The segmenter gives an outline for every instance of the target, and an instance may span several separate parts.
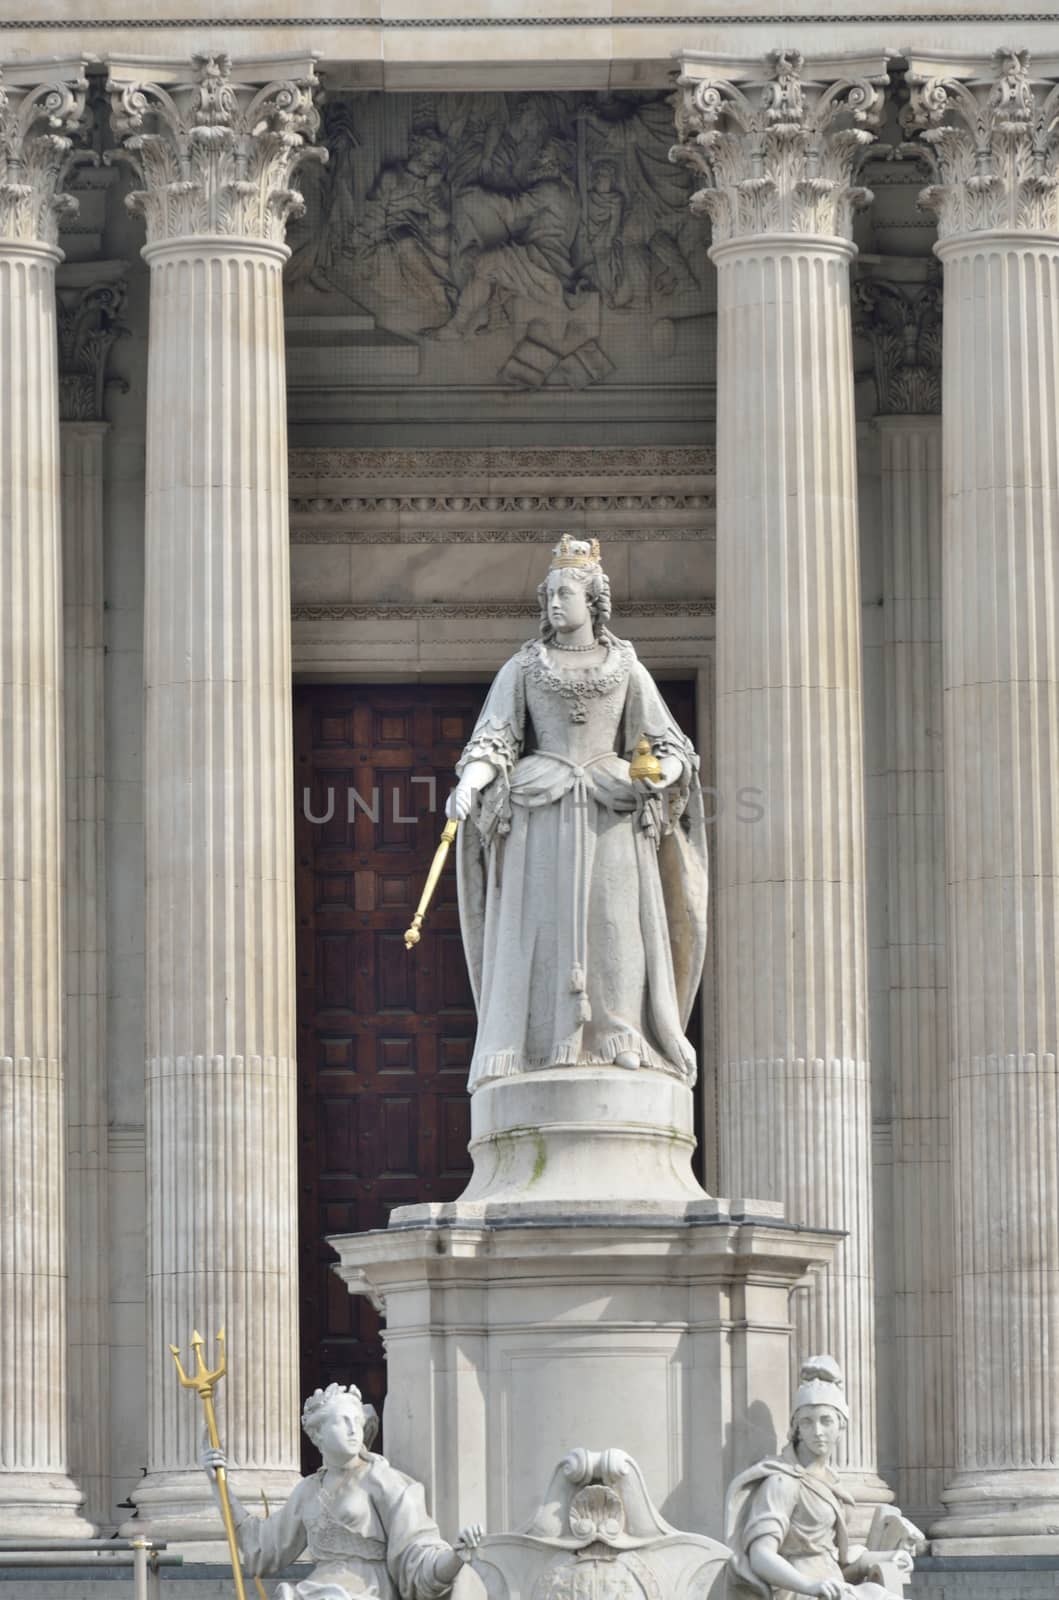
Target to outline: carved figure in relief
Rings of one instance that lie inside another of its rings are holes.
[[[470,1075],[471,1090],[491,1079],[548,1067],[598,1063],[657,1070],[694,1082],[697,1057],[684,1032],[701,973],[706,941],[707,860],[698,758],[630,644],[609,632],[610,592],[597,544],[563,536],[540,590],[541,634],[524,645],[499,672],[456,770],[460,781],[449,802],[449,816],[471,819],[459,834],[458,873],[462,933],[478,1012],[478,1030]],[[657,760],[657,777],[632,777],[629,761],[645,737]]]
[[[780,1456],[767,1458],[734,1479],[727,1498],[726,1538],[733,1551],[730,1569],[745,1597],[750,1591],[766,1600],[789,1600],[798,1594],[821,1600],[884,1600],[885,1595],[900,1595],[913,1567],[913,1553],[924,1544],[924,1534],[893,1507],[877,1507],[866,1548],[850,1545],[846,1521],[852,1499],[829,1464],[838,1439],[849,1418],[841,1373],[832,1356],[823,1355],[804,1362],[793,1403],[789,1441]]]
[[[381,271],[387,255],[395,261],[401,284],[410,297],[427,302],[425,312],[447,317],[457,297],[451,274],[451,201],[447,176],[445,142],[434,128],[413,129],[407,161],[385,165],[368,194],[358,232],[358,246],[364,260],[370,262],[374,271]]]
[[[249,1574],[266,1576],[284,1568],[307,1552],[316,1564],[310,1577],[296,1583],[280,1583],[274,1600],[354,1600],[361,1596],[382,1600],[446,1600],[459,1573],[482,1541],[484,1531],[476,1524],[463,1530],[454,1549],[447,1544],[427,1512],[423,1488],[369,1449],[378,1425],[375,1411],[363,1403],[358,1389],[333,1384],[309,1397],[302,1412],[302,1426],[324,1458],[319,1471],[303,1479],[283,1506],[266,1519],[251,1514],[228,1489],[242,1559]],[[204,1445],[200,1459],[216,1492],[216,1468],[227,1466],[223,1452]]]
[[[476,161],[464,152],[453,187],[453,230],[452,271],[460,294],[451,321],[436,331],[438,338],[461,338],[479,331],[503,312],[505,300],[516,295],[549,306],[574,290],[576,281],[573,254],[580,218],[570,147],[552,126],[541,96],[526,95],[507,124],[494,123],[481,132]]]

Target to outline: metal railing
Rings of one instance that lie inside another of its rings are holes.
[[[167,1553],[166,1542],[146,1539],[94,1538],[69,1540],[41,1537],[29,1537],[21,1539],[0,1538],[0,1582],[5,1568],[43,1567],[61,1569],[84,1569],[88,1567],[128,1567],[132,1569],[134,1600],[161,1600],[160,1567],[178,1567],[183,1564],[183,1555]]]

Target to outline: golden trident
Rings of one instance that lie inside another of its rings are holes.
[[[195,1390],[201,1399],[209,1441],[212,1448],[218,1450],[221,1446],[213,1400],[216,1386],[226,1373],[225,1331],[222,1327],[215,1338],[221,1357],[218,1367],[211,1371],[207,1369],[203,1356],[204,1340],[197,1330],[193,1331],[191,1345],[197,1371],[190,1377],[183,1369],[179,1347],[170,1344],[169,1348],[174,1360],[181,1386]],[[238,1600],[246,1600],[245,1590],[234,1523],[228,1493],[226,1469],[221,1465],[215,1468],[223,1521],[227,1538]]]
[[[455,840],[459,825],[458,818],[447,821],[442,832],[440,841],[431,864],[423,890],[412,922],[404,936],[405,949],[410,950],[420,942],[422,925],[444,865],[450,846]]]

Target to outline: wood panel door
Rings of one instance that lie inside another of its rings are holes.
[[[385,1227],[394,1206],[458,1197],[469,1176],[469,1102],[465,1087],[476,1021],[458,928],[454,863],[450,858],[418,948],[410,955],[403,942],[444,822],[443,809],[456,761],[477,717],[486,686],[326,686],[298,687],[295,698],[298,979],[301,1331],[303,1392],[332,1381],[354,1381],[381,1408],[385,1375],[378,1317],[366,1300],[352,1297],[331,1269],[335,1258],[326,1235]]]
[[[385,1227],[394,1206],[458,1197],[470,1174],[467,1075],[476,1022],[459,933],[454,862],[450,856],[416,953],[406,953],[403,941],[440,834],[455,763],[476,719],[487,685],[297,686],[295,694],[301,1337],[303,1394],[332,1381],[355,1382],[380,1411],[386,1384],[379,1318],[366,1299],[351,1296],[335,1274],[327,1235]],[[694,734],[694,685],[677,681],[661,685],[681,727]]]

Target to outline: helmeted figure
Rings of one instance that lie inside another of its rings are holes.
[[[885,1600],[886,1595],[900,1595],[913,1567],[912,1553],[924,1544],[924,1535],[893,1507],[879,1506],[865,1548],[850,1543],[847,1520],[854,1501],[829,1464],[833,1449],[849,1418],[841,1372],[831,1355],[813,1357],[801,1367],[801,1382],[793,1400],[789,1443],[778,1456],[766,1458],[733,1480],[727,1497],[726,1540],[733,1552],[730,1565],[738,1589],[772,1600],[791,1600],[798,1594],[822,1600]]]

